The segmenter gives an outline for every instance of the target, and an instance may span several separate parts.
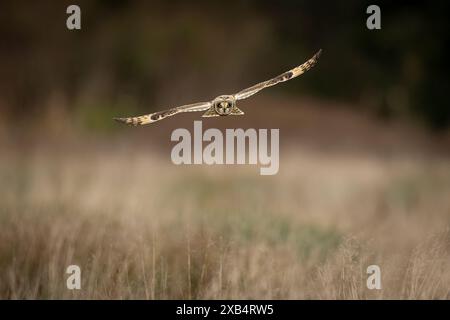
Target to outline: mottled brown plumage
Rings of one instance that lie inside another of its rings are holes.
[[[182,106],[137,117],[115,118],[114,119],[125,124],[137,126],[152,123],[183,112],[191,112],[206,111],[203,115],[203,117],[208,117],[234,115],[242,115],[245,113],[236,106],[236,101],[248,98],[261,90],[292,79],[304,73],[312,68],[317,62],[321,54],[322,50],[319,50],[313,57],[301,65],[279,75],[278,76],[245,89],[233,95],[221,95],[209,102],[196,103]]]

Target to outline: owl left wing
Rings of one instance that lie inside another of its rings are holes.
[[[286,72],[276,77],[266,81],[257,84],[251,87],[245,89],[235,94],[234,96],[236,100],[240,100],[245,99],[255,94],[263,89],[273,86],[279,83],[287,81],[296,77],[304,73],[313,67],[317,62],[321,54],[322,50],[321,48],[314,56],[307,61],[301,65]]]
[[[190,112],[205,111],[211,107],[211,102],[199,102],[201,103],[196,103],[177,107],[162,111],[157,112],[150,114],[134,117],[118,118],[114,118],[114,120],[130,125],[135,125],[133,126],[149,124],[166,118],[182,112]]]

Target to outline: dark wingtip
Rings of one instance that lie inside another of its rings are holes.
[[[316,54],[315,53],[316,58],[319,58],[321,55],[323,50],[321,49],[320,48]]]

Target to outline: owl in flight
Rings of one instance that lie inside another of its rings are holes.
[[[292,79],[304,73],[313,67],[317,62],[322,50],[320,49],[315,55],[303,64],[269,80],[257,84],[251,87],[245,89],[233,95],[221,95],[208,102],[202,102],[180,106],[178,107],[141,116],[122,118],[113,118],[116,120],[126,124],[135,126],[149,124],[161,120],[179,113],[188,112],[193,112],[206,111],[203,115],[203,117],[211,117],[233,115],[242,115],[245,113],[236,106],[236,102],[239,100],[245,99],[255,94],[261,90]]]

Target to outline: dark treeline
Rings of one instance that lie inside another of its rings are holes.
[[[447,94],[450,90],[448,78],[448,60],[444,58],[449,42],[448,2],[393,1],[376,3],[381,7],[381,30],[367,30],[366,25],[368,2],[355,0],[339,1],[209,1],[188,2],[184,1],[77,1],[82,11],[82,31],[66,30],[66,8],[72,1],[3,1],[0,10],[0,105],[3,115],[19,122],[24,114],[34,115],[42,113],[49,104],[56,99],[58,107],[76,113],[95,110],[107,113],[148,110],[155,104],[189,102],[236,90],[301,63],[322,47],[324,51],[319,71],[310,73],[307,81],[297,81],[288,86],[280,86],[278,93],[312,95],[364,107],[384,119],[401,117],[420,122],[436,129],[449,127],[450,115]]]

